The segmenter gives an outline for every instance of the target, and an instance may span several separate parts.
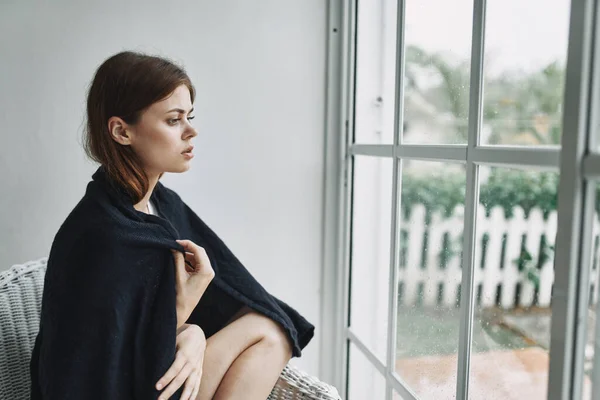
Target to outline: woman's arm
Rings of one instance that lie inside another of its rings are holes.
[[[189,301],[181,301],[178,295],[177,298],[175,307],[177,311],[177,332],[186,325],[190,325],[185,323],[190,317],[195,308],[200,300],[192,307],[192,303],[189,303]],[[200,299],[205,294],[208,284],[206,286],[200,289]]]
[[[215,275],[205,249],[188,240],[177,240],[178,244],[182,245],[185,251],[185,255],[178,251],[172,250],[175,266],[176,295],[177,329],[183,326],[186,322],[202,297]]]

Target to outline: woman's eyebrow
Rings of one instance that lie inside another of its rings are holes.
[[[169,113],[175,111],[179,113],[184,113],[186,112],[182,109],[178,108],[173,108],[175,109],[172,109],[166,112],[167,113]],[[193,106],[188,113],[190,113],[194,111],[194,110]]]

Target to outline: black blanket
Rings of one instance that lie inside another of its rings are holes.
[[[42,302],[40,330],[36,339],[30,366],[33,400],[104,399],[156,399],[159,393],[154,386],[173,363],[176,349],[175,268],[171,249],[185,252],[175,239],[188,239],[205,248],[216,276],[209,286],[269,317],[282,325],[293,343],[293,356],[297,358],[314,335],[314,327],[291,307],[268,293],[253,277],[222,241],[182,200],[177,193],[158,182],[151,197],[159,216],[138,212],[124,189],[114,184],[102,165],[94,174],[86,189],[85,195],[69,215],[54,238],[48,260]],[[179,399],[182,388],[171,398]],[[205,315],[210,315],[210,310],[203,310]]]

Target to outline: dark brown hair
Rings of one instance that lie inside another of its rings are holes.
[[[124,188],[136,205],[149,190],[149,180],[144,171],[140,161],[130,146],[121,145],[112,139],[108,127],[108,119],[116,115],[132,126],[138,122],[141,115],[149,106],[168,97],[176,88],[183,84],[189,88],[192,104],[195,97],[195,90],[185,70],[171,61],[163,58],[130,51],[124,51],[110,57],[100,65],[88,90],[87,103],[87,118],[84,134],[83,144],[86,155],[91,159],[103,165],[111,179]]]

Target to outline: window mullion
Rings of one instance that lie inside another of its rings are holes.
[[[469,107],[466,184],[463,243],[463,256],[461,290],[457,380],[456,400],[467,400],[469,391],[469,377],[474,304],[474,291],[473,287],[474,269],[474,257],[477,207],[479,195],[478,182],[479,167],[475,164],[472,158],[472,150],[479,145],[479,141],[481,125],[483,97],[483,68],[486,0],[474,0],[470,81]]]
[[[550,362],[548,385],[548,398],[554,400],[570,400],[574,394],[580,393],[580,377],[581,369],[578,364],[583,362],[581,355],[581,329],[583,325],[579,313],[584,311],[578,308],[585,302],[582,298],[587,292],[581,285],[581,280],[586,274],[583,270],[590,267],[582,264],[582,252],[586,247],[581,241],[589,239],[582,230],[585,226],[584,199],[585,183],[581,172],[582,161],[585,154],[588,130],[587,123],[589,108],[589,76],[592,52],[591,48],[593,21],[593,8],[594,0],[572,0],[569,27],[569,42],[563,113],[563,130],[562,143],[558,197],[558,227],[555,250],[555,272],[552,308]]]
[[[395,371],[396,349],[397,303],[398,290],[397,281],[397,272],[399,255],[400,211],[402,164],[400,158],[394,157],[393,163],[392,210],[390,253],[388,314],[386,371],[385,377],[386,383],[386,400],[393,400],[393,385],[392,381]],[[397,5],[396,32],[395,75],[394,118],[394,148],[402,142],[403,110],[404,84],[404,33],[405,0],[398,0]]]
[[[342,398],[348,398],[349,343],[350,339],[348,334],[350,297],[351,230],[353,170],[353,158],[350,152],[350,146],[353,141],[354,131],[354,113],[355,103],[354,99],[357,19],[356,14],[356,1],[342,2],[342,25],[341,29],[342,37],[342,74],[341,117],[343,129],[343,139],[340,148],[342,163],[343,176],[340,183],[340,194],[339,203],[341,212],[338,227],[339,237],[338,248],[340,253],[338,257],[341,278],[338,283],[338,301],[340,313],[337,320],[339,344],[337,342],[335,378]]]

